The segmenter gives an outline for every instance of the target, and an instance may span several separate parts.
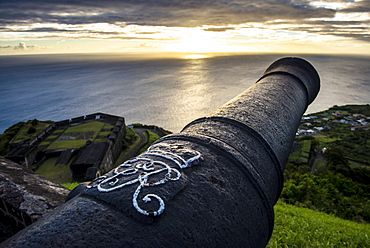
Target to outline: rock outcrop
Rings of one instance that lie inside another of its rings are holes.
[[[60,205],[64,203],[65,199],[69,192],[69,190],[40,176],[21,166],[13,162],[2,157],[0,157],[0,243],[14,234],[42,217]]]

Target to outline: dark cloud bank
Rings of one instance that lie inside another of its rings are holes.
[[[336,10],[310,5],[310,1],[300,0],[263,0],[257,1],[251,0],[136,0],[80,1],[53,0],[17,1],[0,1],[0,31],[12,31],[12,26],[23,25],[29,25],[35,23],[53,23],[78,25],[94,23],[107,23],[124,26],[132,24],[139,25],[193,27],[206,25],[215,26],[204,30],[215,32],[223,32],[230,29],[227,25],[251,22],[263,23],[272,22],[268,25],[273,25],[272,20],[283,20],[291,24],[300,24],[305,25],[298,31],[336,35],[343,37],[352,37],[370,42],[369,32],[364,32],[363,25],[367,22],[357,22],[323,21],[318,19],[333,18],[337,11],[345,13],[359,13],[370,12],[370,0],[355,2],[344,9]],[[62,32],[54,28],[45,28],[37,30],[24,30],[30,32]],[[329,1],[325,2],[354,2],[352,1]],[[315,17],[317,21],[307,20]],[[338,25],[342,25],[338,33]]]

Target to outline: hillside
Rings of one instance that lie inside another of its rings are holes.
[[[341,219],[328,214],[322,213],[305,208],[297,207],[286,204],[282,202],[278,202],[274,207],[275,213],[275,224],[273,234],[267,246],[268,248],[279,247],[311,247],[345,247],[362,248],[369,247],[370,228],[370,224],[362,224]]]
[[[297,132],[297,136],[294,146],[294,150],[289,158],[284,174],[285,180],[283,191],[280,199],[287,203],[328,213],[344,219],[370,223],[370,122],[370,105],[348,105],[344,106],[335,106],[328,110],[302,117],[302,122]]]

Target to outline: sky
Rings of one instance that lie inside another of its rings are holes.
[[[353,0],[349,1],[337,0],[310,1],[302,0],[135,0],[35,0],[31,1],[23,0],[0,0],[0,55],[25,54],[72,53],[116,52],[131,53],[157,53],[170,52],[195,54],[218,53],[247,53],[251,52],[359,54],[370,55],[370,0]]]

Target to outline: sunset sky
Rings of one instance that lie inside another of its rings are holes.
[[[105,1],[89,0],[54,0],[14,1],[0,0],[0,55],[6,54],[100,52],[132,52],[139,53],[160,52],[203,53],[226,52],[327,53],[346,53],[370,55],[370,0],[358,0],[346,1],[336,0],[316,1],[294,0],[137,0],[109,0]]]

